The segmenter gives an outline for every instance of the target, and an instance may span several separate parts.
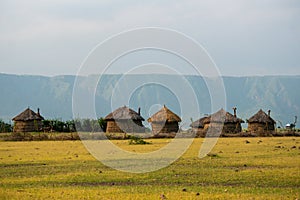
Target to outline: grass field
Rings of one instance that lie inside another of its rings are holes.
[[[121,172],[105,166],[90,155],[80,141],[44,141],[22,142],[0,142],[0,199],[128,199],[161,199],[162,194],[168,199],[299,199],[300,195],[300,137],[271,137],[269,138],[220,138],[209,156],[202,159],[198,159],[198,151],[204,139],[196,139],[187,152],[178,160],[166,168],[150,173],[136,174]],[[151,139],[149,145],[129,145],[128,141],[122,140],[112,141],[125,150],[137,152],[145,152],[157,149],[167,144],[171,139]]]

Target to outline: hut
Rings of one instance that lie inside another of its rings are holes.
[[[276,122],[275,120],[271,118],[270,113],[272,111],[268,110],[268,114],[266,114],[261,108],[259,111],[250,118],[247,120],[248,126],[248,131],[251,133],[253,133],[259,136],[266,136],[272,134],[275,130],[275,126]]]
[[[181,120],[179,116],[174,113],[170,110],[164,105],[162,109],[161,109],[150,117],[147,121],[150,123],[151,123],[152,131],[154,134],[165,133],[174,133],[178,132],[179,128],[179,122],[181,122]]]
[[[196,137],[205,137],[206,131],[204,128],[204,121],[207,117],[208,116],[204,117],[203,117],[191,123],[190,126],[192,128],[192,132],[196,134]]]
[[[138,133],[145,132],[145,128],[142,123],[143,120],[144,122],[144,118],[140,116],[140,107],[137,112],[125,106],[124,106],[117,109],[105,117],[105,122],[106,120],[107,124],[106,132],[113,133],[132,133],[136,132]]]
[[[14,126],[13,131],[16,132],[29,132],[40,131],[42,127],[42,120],[44,120],[44,118],[40,115],[40,111],[38,107],[37,113],[36,113],[33,111],[28,107],[28,108],[18,115],[16,116],[12,119],[14,122]]]
[[[245,122],[242,119],[238,118],[236,114],[236,108],[233,108],[234,112],[233,116],[231,113],[227,112],[223,109],[221,109],[215,113],[212,114],[206,117],[204,117],[194,122],[190,125],[196,133],[197,135],[201,137],[205,136],[209,128],[212,130],[212,133],[219,133],[221,130],[221,134],[228,133],[238,133],[242,131],[241,124]]]

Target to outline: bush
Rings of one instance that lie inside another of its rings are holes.
[[[3,133],[8,132],[12,132],[13,128],[11,124],[6,123],[0,119],[0,132]]]
[[[98,124],[99,122],[100,127],[104,133],[105,132],[106,132],[107,123],[104,118],[102,118],[102,117],[98,119]]]
[[[42,122],[43,124],[43,128],[41,128],[45,131],[65,132],[76,132],[75,122],[74,120],[66,121],[66,122],[56,119],[52,120],[43,120]]]
[[[101,118],[97,120],[95,119],[76,119],[74,122],[74,128],[76,124],[76,129],[77,131],[86,132],[105,132],[106,128],[106,121],[102,118]]]
[[[146,141],[139,137],[135,136],[129,136],[130,141],[129,142],[130,146],[131,145],[144,144],[142,145],[147,144],[151,144],[151,143]]]

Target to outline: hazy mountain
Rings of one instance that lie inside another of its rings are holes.
[[[134,109],[141,107],[142,115],[146,119],[158,109],[160,105],[166,104],[172,110],[182,116],[183,120],[182,125],[187,126],[190,122],[190,118],[196,119],[201,116],[211,113],[211,98],[207,83],[213,84],[215,79],[204,78],[197,76],[153,75],[131,75],[127,76],[115,75],[103,75],[99,81],[98,76],[80,77],[76,82],[82,98],[82,108],[74,113],[74,117],[80,117],[84,116],[89,117],[89,113],[88,109],[93,102],[84,102],[85,97],[92,95],[95,105],[97,117],[106,116],[113,108],[124,105],[128,105]],[[59,76],[51,77],[37,76],[0,74],[0,117],[6,122],[29,106],[34,110],[39,107],[43,116],[47,118],[69,119],[73,117],[72,108],[72,102],[73,88],[76,76]],[[274,119],[282,122],[283,124],[293,122],[295,114],[300,116],[300,76],[268,76],[256,77],[223,77],[226,94],[226,109],[231,112],[234,105],[238,108],[238,115],[245,120],[251,116],[261,108],[266,111],[271,108],[271,114]],[[192,92],[195,94],[197,103],[188,95]],[[97,85],[96,91],[92,86]],[[145,82],[149,84],[144,85],[140,84]],[[139,87],[132,88],[134,85]],[[196,109],[199,104],[199,110]]]

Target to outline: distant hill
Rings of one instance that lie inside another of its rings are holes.
[[[226,109],[232,113],[232,106],[237,106],[238,110],[238,115],[245,120],[251,116],[261,108],[266,111],[271,108],[271,114],[274,119],[280,121],[284,124],[293,122],[295,114],[300,116],[300,76],[254,76],[252,77],[223,77],[227,100],[226,105]],[[34,110],[39,107],[43,116],[47,118],[54,118],[66,120],[73,118],[72,109],[72,95],[75,76],[57,76],[53,77],[37,76],[0,74],[0,118],[7,121],[22,111],[29,106]],[[196,119],[199,115],[190,103],[188,98],[179,100],[173,92],[168,88],[153,84],[138,87],[131,95],[129,102],[129,106],[136,110],[140,107],[144,118],[147,119],[155,110],[151,110],[155,104],[166,104],[169,108],[183,117],[183,124],[186,128],[190,123],[190,118]],[[120,75],[103,75],[98,85],[95,95],[95,104],[97,116],[106,116],[111,110],[111,95],[117,83],[123,77]],[[188,75],[184,77],[192,87],[197,97],[200,107],[200,117],[204,114],[209,114],[211,105],[210,96],[207,87],[203,78],[198,76],[190,76]],[[126,82],[133,82],[144,80],[151,82],[151,80],[161,80],[175,82],[180,89],[182,77],[174,75],[131,75],[126,77]],[[98,76],[81,77],[84,81],[81,82],[83,88],[90,92],[88,86],[89,81],[97,81]],[[191,108],[186,112],[181,112],[180,105]],[[120,106],[126,104],[126,99],[121,99],[116,103],[121,102]]]

